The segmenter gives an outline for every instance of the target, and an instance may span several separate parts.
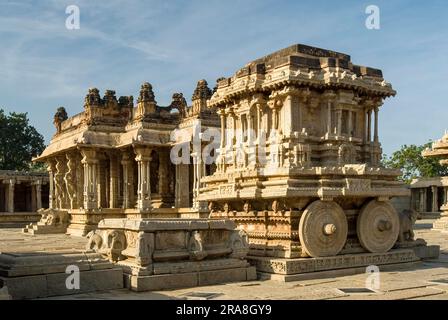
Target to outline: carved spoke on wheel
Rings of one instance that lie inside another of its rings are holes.
[[[311,257],[317,257],[332,256],[338,254],[342,249],[346,242],[348,229],[346,216],[342,208],[336,203],[332,201],[325,201],[317,200],[307,207],[301,218],[299,226],[299,236],[303,250]]]
[[[361,209],[357,222],[357,235],[362,246],[368,251],[374,253],[386,252],[390,250],[397,240],[399,232],[399,218],[396,211],[390,203],[372,200]]]

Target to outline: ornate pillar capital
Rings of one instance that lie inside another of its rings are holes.
[[[6,179],[1,182],[4,184],[12,185],[14,186],[17,181],[16,179],[12,178],[8,179]]]
[[[134,149],[134,151],[136,155],[135,159],[137,162],[142,161],[151,161],[151,154],[153,150],[154,149],[144,146],[135,146]]]
[[[143,211],[147,211],[151,209],[151,200],[150,167],[152,148],[145,146],[134,146],[134,151],[136,155],[135,160],[137,161],[138,181],[138,191],[137,189],[138,196],[137,205],[138,209]]]
[[[81,148],[80,151],[83,158],[82,158],[81,162],[84,164],[94,164],[98,163],[98,158],[97,152],[95,149],[85,148]]]
[[[322,94],[321,99],[325,102],[330,102],[330,103],[335,101],[337,96],[337,95],[334,90],[324,90],[326,91]]]

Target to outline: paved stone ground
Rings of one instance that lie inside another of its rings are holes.
[[[363,274],[341,277],[291,282],[285,283],[274,281],[258,281],[235,283],[165,291],[135,293],[126,289],[103,292],[56,297],[50,299],[98,299],[102,300],[117,299],[187,299],[186,295],[190,293],[208,293],[213,294],[211,299],[251,299],[262,300],[285,299],[331,299],[340,300],[349,299],[384,300],[407,299],[448,299],[448,234],[430,230],[433,220],[422,220],[417,222],[416,229],[416,237],[423,238],[430,244],[437,244],[441,246],[441,254],[439,259],[422,262],[412,267],[402,268],[380,274],[380,287],[377,292],[361,293],[345,293],[339,289],[350,288],[365,289],[367,275]],[[40,235],[35,237],[22,235],[16,230],[0,230],[0,251],[28,251],[37,250],[52,251],[72,249],[80,250],[84,247],[85,239],[73,238],[63,235]],[[431,282],[435,280],[447,281],[445,283]],[[189,299],[199,299],[193,297]]]
[[[87,242],[85,238],[77,237],[73,237],[63,234],[32,235],[22,234],[20,229],[11,228],[13,229],[0,229],[0,252],[10,253],[13,252],[18,253],[41,252],[55,253],[76,250],[76,251],[83,250],[85,247]]]

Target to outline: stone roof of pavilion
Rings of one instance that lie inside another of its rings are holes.
[[[439,187],[444,186],[448,186],[448,177],[445,177],[439,176],[437,177],[424,177],[413,179],[410,184],[410,188],[412,189],[419,188],[426,188],[432,186],[437,186]]]
[[[428,148],[421,153],[425,157],[432,157],[443,158],[448,159],[448,133],[445,133],[442,138],[433,142],[431,148]]]
[[[380,97],[388,97],[396,94],[391,85],[385,81],[381,70],[369,67],[353,64],[349,55],[333,51],[300,44],[296,44],[250,62],[236,72],[231,78],[219,78],[214,94],[209,102],[209,106],[218,106],[236,97],[249,92],[266,91],[289,84],[318,89],[353,89],[361,95],[370,95]]]
[[[41,161],[52,156],[65,153],[66,151],[80,147],[93,147],[103,149],[121,148],[132,145],[171,146],[170,136],[173,130],[180,125],[187,126],[191,125],[192,120],[200,118],[206,124],[214,125],[219,123],[217,114],[206,108],[198,109],[188,105],[182,93],[174,93],[170,106],[158,106],[151,84],[145,82],[141,87],[136,106],[132,96],[122,96],[117,99],[113,90],[106,90],[103,98],[97,88],[90,88],[84,100],[84,111],[68,118],[64,107],[58,108],[53,121],[57,131],[49,144],[42,154],[32,160]],[[209,99],[211,92],[205,80],[200,80],[193,94],[192,99]]]
[[[44,182],[48,180],[48,173],[44,172],[23,171],[7,170],[0,170],[0,180],[7,179],[27,180],[28,181],[40,180],[44,181]]]

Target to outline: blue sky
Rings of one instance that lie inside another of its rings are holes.
[[[387,100],[380,113],[379,132],[385,154],[389,154],[404,144],[421,144],[440,137],[448,127],[448,110],[446,101],[448,65],[448,4],[445,0],[421,1],[413,0],[373,1],[249,1],[122,1],[114,0],[52,1],[0,0],[0,106],[9,111],[28,112],[32,123],[45,137],[47,144],[54,131],[52,118],[57,106],[65,106],[70,116],[82,111],[83,99],[89,87],[98,87],[103,94],[105,89],[117,90],[117,95],[137,95],[141,84],[145,81],[152,83],[159,105],[168,105],[173,92],[181,92],[190,99],[197,80],[205,78],[213,88],[216,78],[231,75],[246,63],[264,55],[295,43],[301,43],[351,54],[353,63],[381,68],[385,77],[398,92],[396,97]],[[380,8],[381,30],[368,30],[365,26],[365,9],[370,3]],[[78,31],[65,29],[66,7],[74,4],[80,8],[81,27]]]

